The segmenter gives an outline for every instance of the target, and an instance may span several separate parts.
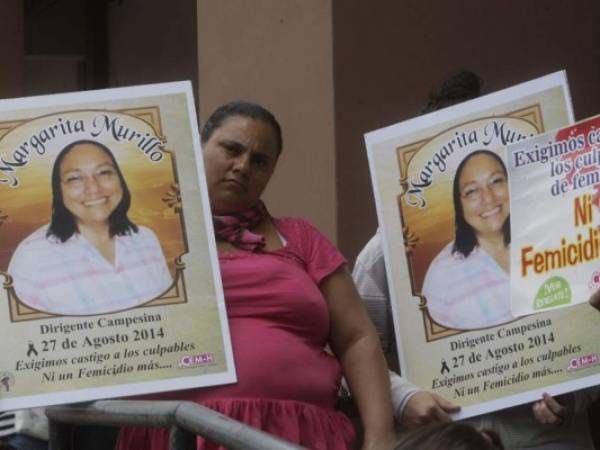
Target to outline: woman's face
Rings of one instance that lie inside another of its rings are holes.
[[[472,226],[477,237],[489,236],[493,237],[502,233],[502,228],[509,215],[509,200],[507,182],[507,178],[502,166],[494,157],[484,154],[479,154],[470,158],[464,166],[458,181],[461,201],[465,221]]]
[[[274,170],[279,154],[276,135],[271,125],[261,120],[238,116],[232,116],[225,120],[221,126],[214,130],[210,138],[204,145],[203,150],[206,175],[212,211],[214,215],[222,215],[242,211],[255,205],[260,198]]]
[[[59,170],[63,202],[68,211],[74,216],[77,225],[108,225],[108,218],[121,201],[123,197],[122,186],[116,169],[109,155],[95,145],[86,143],[74,146],[66,155],[62,161]]]

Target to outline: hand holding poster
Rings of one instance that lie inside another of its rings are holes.
[[[558,73],[367,134],[366,140],[380,226],[383,232],[386,267],[402,373],[411,383],[463,406],[457,417],[467,417],[539,399],[543,392],[558,394],[598,383],[598,366],[578,364],[590,355],[600,355],[600,316],[587,305],[516,319],[510,310],[510,223],[515,213],[510,207],[505,151],[508,144],[519,142],[550,129],[565,126],[573,121],[565,74]],[[577,321],[577,331],[571,327]]]
[[[0,294],[0,327],[4,335],[0,343],[0,410],[220,384],[236,381],[204,177],[190,83],[172,83],[160,85],[0,101],[0,273],[4,282]]]
[[[597,217],[600,211],[600,117],[595,117],[572,126],[540,135],[527,141],[509,146],[508,151],[511,191],[511,208],[515,213],[511,224],[514,240],[511,252],[511,264],[516,270],[511,271],[511,307],[514,315],[522,315],[586,302],[600,287],[600,234]]]

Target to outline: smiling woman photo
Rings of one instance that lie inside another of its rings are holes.
[[[430,264],[424,280],[423,293],[426,297],[429,314],[435,322],[446,327],[458,329],[473,329],[493,326],[512,320],[509,297],[510,219],[507,173],[504,163],[498,155],[488,150],[477,150],[468,155],[459,165],[456,171],[453,184],[453,197],[455,213],[455,240],[446,245]]]
[[[10,261],[8,272],[12,277],[16,295],[21,302],[35,310],[62,315],[91,315],[117,311],[137,306],[156,298],[169,289],[172,281],[159,241],[150,229],[135,225],[127,216],[131,201],[130,193],[120,169],[110,149],[96,141],[80,140],[69,144],[58,154],[53,167],[51,181],[53,199],[51,220],[49,224],[38,229],[19,244]]]

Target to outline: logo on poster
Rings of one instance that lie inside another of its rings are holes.
[[[578,357],[571,359],[568,366],[568,370],[576,370],[581,369],[592,366],[597,365],[599,361],[598,354],[590,354],[584,356]]]
[[[208,364],[212,364],[215,362],[213,353],[202,353],[204,354],[190,355],[184,355],[181,359],[178,365],[179,368],[188,368],[195,367]]]
[[[588,284],[590,291],[595,291],[599,289],[600,287],[600,272],[594,272],[591,277],[590,281]]]

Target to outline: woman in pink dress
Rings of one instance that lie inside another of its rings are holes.
[[[351,449],[355,435],[353,426],[346,416],[334,409],[342,372],[347,380],[360,413],[364,432],[363,449],[386,449],[393,443],[393,425],[389,383],[384,361],[374,329],[360,301],[343,257],[328,240],[306,221],[298,218],[274,218],[269,215],[260,198],[274,170],[282,148],[281,129],[273,115],[259,105],[246,102],[232,102],[217,109],[208,120],[202,132],[203,151],[209,195],[215,226],[222,279],[238,380],[235,384],[155,395],[156,399],[191,400],[267,432],[310,449]],[[126,428],[121,432],[118,450],[167,450],[168,429]],[[199,438],[197,449],[219,448]],[[324,350],[328,344],[334,355]]]

